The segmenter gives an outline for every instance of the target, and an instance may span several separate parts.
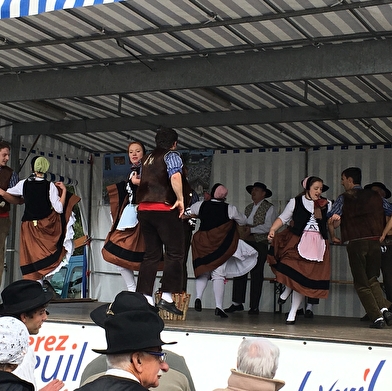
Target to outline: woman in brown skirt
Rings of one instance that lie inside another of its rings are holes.
[[[134,270],[139,270],[145,251],[145,243],[138,223],[136,211],[136,193],[140,180],[141,160],[145,153],[145,147],[140,141],[132,141],[128,146],[128,153],[131,166],[131,171],[127,181],[120,182],[107,187],[110,203],[111,214],[113,223],[111,228],[106,238],[102,252],[103,258],[108,262],[117,265],[127,287],[127,291],[136,291],[136,283],[134,275]]]
[[[292,292],[292,302],[290,311],[285,324],[294,324],[297,311],[306,295],[308,302],[307,312],[311,312],[311,303],[317,303],[319,298],[327,298],[329,290],[330,274],[330,261],[326,213],[331,209],[331,202],[321,196],[321,193],[327,190],[329,186],[323,185],[322,179],[312,176],[304,179],[302,183],[305,192],[291,199],[280,216],[276,219],[271,228],[268,237],[271,242],[270,253],[267,260],[276,276],[277,281],[285,285],[286,289],[279,298],[279,303],[284,303]],[[275,232],[285,224],[289,226],[280,233]]]
[[[61,267],[67,252],[71,255],[73,247],[65,242],[71,242],[73,238],[72,224],[75,220],[72,211],[73,206],[81,199],[75,195],[67,192],[63,182],[50,182],[45,179],[45,174],[49,168],[49,163],[47,159],[41,156],[33,159],[32,164],[34,173],[29,178],[19,181],[17,185],[7,190],[7,193],[13,196],[24,196],[25,210],[23,215],[20,236],[20,267],[24,279],[37,280],[42,283],[44,278],[51,275]]]

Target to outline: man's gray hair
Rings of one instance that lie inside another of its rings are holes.
[[[279,348],[268,340],[264,338],[248,338],[243,340],[238,349],[237,362],[237,368],[238,372],[271,379],[274,378],[278,365],[279,355]]]
[[[119,354],[114,354],[106,355],[106,357],[107,365],[108,369],[115,369],[113,368],[127,370],[128,366],[129,366],[131,353],[121,353]]]

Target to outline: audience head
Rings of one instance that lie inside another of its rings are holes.
[[[140,293],[124,291],[117,295],[113,303],[99,307],[90,314],[91,318],[99,325],[105,329],[107,348],[103,350],[93,349],[96,353],[106,354],[108,367],[125,370],[133,374],[145,388],[157,387],[162,372],[166,372],[169,368],[165,360],[167,355],[162,352],[162,345],[173,344],[177,342],[164,343],[160,335],[164,327],[164,323],[155,310]]]
[[[47,319],[48,312],[47,314],[46,308],[49,302],[53,297],[52,293],[44,291],[40,283],[36,281],[28,280],[19,280],[10,284],[2,291],[1,295],[3,302],[0,306],[0,315],[5,315],[17,318],[23,322],[27,328],[30,334],[38,334],[43,322]]]
[[[237,361],[237,371],[243,373],[247,374],[271,379],[274,378],[278,366],[279,354],[279,348],[267,339],[263,338],[246,338],[241,343],[238,350]]]
[[[27,352],[29,344],[29,334],[25,325],[19,320],[13,317],[5,316],[0,317],[0,370],[12,372],[18,365],[22,363],[24,357]]]
[[[155,138],[156,146],[165,149],[171,149],[176,147],[178,139],[178,135],[176,131],[170,128],[160,128],[157,132],[155,136]]]

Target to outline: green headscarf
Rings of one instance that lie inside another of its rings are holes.
[[[34,165],[34,171],[40,173],[45,173],[48,171],[50,164],[48,160],[46,158],[42,157],[39,157],[35,160]]]

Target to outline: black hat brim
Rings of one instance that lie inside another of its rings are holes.
[[[28,312],[46,305],[53,299],[53,292],[44,292],[40,297],[29,300],[13,305],[8,305],[6,309],[3,302],[0,306],[0,316],[9,315],[18,315],[22,313]]]
[[[265,189],[261,187],[252,185],[248,185],[247,187],[246,185],[246,190],[250,195],[254,187],[258,187],[265,191],[266,193],[265,198],[268,198],[272,196],[272,191],[267,188],[268,189]]]

